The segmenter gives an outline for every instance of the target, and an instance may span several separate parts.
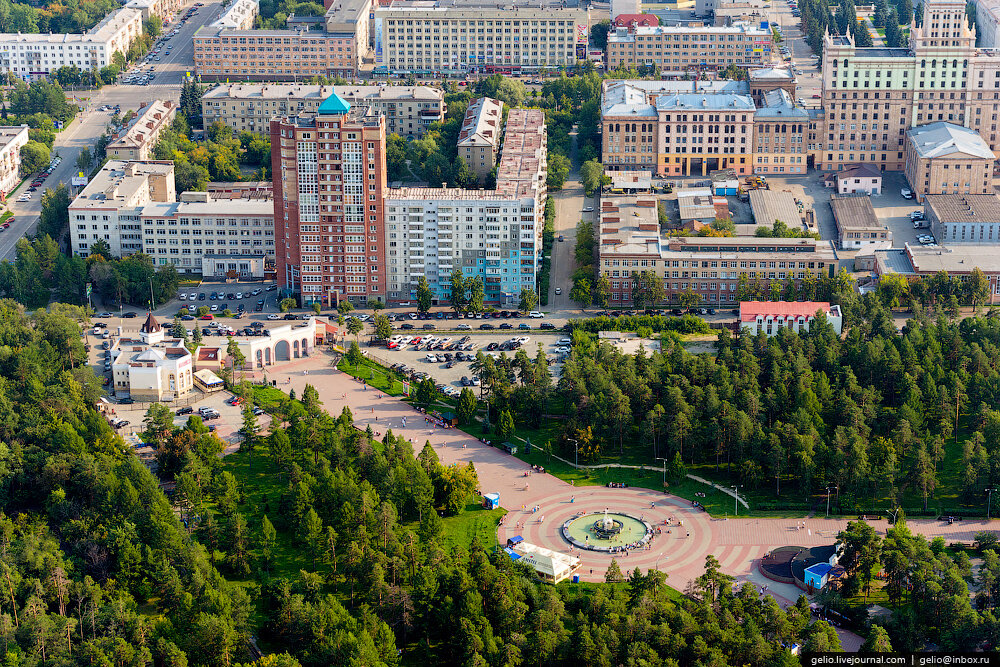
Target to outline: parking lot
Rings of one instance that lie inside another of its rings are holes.
[[[526,340],[520,346],[533,361],[537,353],[539,342],[551,363],[549,367],[554,381],[558,379],[565,352],[557,352],[560,340],[568,339],[568,334],[561,332],[541,332],[537,330],[505,330],[497,333],[466,332],[430,332],[432,349],[427,349],[428,336],[422,332],[400,332],[396,335],[411,339],[403,349],[388,349],[382,346],[367,348],[368,354],[391,364],[401,364],[416,372],[428,374],[437,383],[460,390],[463,386],[461,380],[463,376],[471,381],[474,375],[469,366],[479,351],[498,358],[501,353],[512,359],[516,353],[516,349],[500,349],[500,345],[515,338]],[[433,355],[441,360],[432,362],[428,360],[428,355]],[[443,355],[451,355],[450,367]],[[468,349],[458,349],[460,340]],[[458,360],[457,354],[462,354],[465,360]]]

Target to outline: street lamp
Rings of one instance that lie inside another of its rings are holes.
[[[656,457],[656,460],[660,460],[663,461],[663,483],[664,487],[666,485],[665,480],[666,462],[668,460],[664,457]]]
[[[661,558],[665,560],[669,560],[669,556],[661,554],[662,555],[658,556],[655,562],[654,566],[654,570],[658,570],[658,564]]]
[[[575,446],[575,465],[578,469],[579,466],[578,463],[578,439],[568,438],[568,441],[573,442]]]
[[[987,520],[991,519],[990,518],[990,504],[992,491],[993,492],[998,490],[992,487],[985,490],[988,494],[987,516]]]
[[[835,488],[839,491],[839,486],[826,486],[827,496],[827,501],[826,518],[829,518],[830,503],[830,499],[831,489]]]
[[[734,485],[733,487],[735,495],[734,498],[734,516],[738,516],[738,489],[742,485]]]

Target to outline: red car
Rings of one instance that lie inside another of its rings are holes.
[[[206,315],[202,315],[199,319],[204,320],[214,320],[214,316],[211,314],[204,314]]]

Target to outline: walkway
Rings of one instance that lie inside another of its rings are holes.
[[[402,401],[361,385],[353,378],[330,367],[327,355],[318,353],[307,359],[300,359],[268,369],[268,377],[277,380],[282,389],[294,388],[299,396],[307,382],[317,388],[326,410],[336,416],[346,404],[353,412],[357,426],[384,433],[388,428],[411,439],[417,452],[428,439],[444,464],[474,462],[483,492],[499,492],[502,506],[510,511],[505,526],[498,528],[499,541],[521,534],[526,541],[564,552],[572,551],[559,533],[562,523],[576,513],[612,509],[644,517],[649,523],[673,522],[651,544],[651,548],[617,556],[623,572],[639,569],[657,568],[667,573],[670,585],[681,591],[702,572],[706,556],[712,553],[719,560],[722,570],[742,581],[753,581],[760,586],[763,581],[756,569],[757,562],[769,549],[784,545],[814,546],[833,543],[838,532],[846,527],[847,519],[805,518],[803,528],[797,528],[798,520],[781,518],[715,519],[678,497],[643,488],[574,487],[551,475],[533,473],[527,464],[460,431],[427,426],[420,414]],[[931,538],[940,535],[949,541],[973,541],[975,533],[988,527],[986,520],[972,520],[950,525],[930,520],[909,521],[911,530]],[[602,581],[612,555],[584,551],[575,553],[582,559],[581,580]],[[767,583],[783,606],[793,603],[798,589]],[[884,536],[887,524],[877,521],[875,530]],[[401,418],[406,416],[409,426],[402,427]],[[541,509],[534,514],[529,510],[536,505]]]

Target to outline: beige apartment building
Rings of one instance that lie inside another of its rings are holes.
[[[979,133],[993,151],[1000,149],[997,113],[1000,106],[1000,53],[975,47],[975,31],[968,26],[964,3],[959,0],[934,0],[924,3],[923,26],[912,26],[908,48],[856,47],[849,37],[827,36],[824,41],[823,62],[823,121],[816,142],[809,148],[815,152],[817,168],[838,171],[855,164],[870,163],[883,170],[903,171],[906,163],[906,133],[910,128],[937,122],[946,122],[966,127]]]
[[[199,29],[193,38],[195,71],[204,79],[215,80],[231,77],[282,81],[308,79],[314,76],[354,76],[362,61],[369,53],[369,12],[372,0],[336,0],[326,11],[323,31],[311,31],[306,28],[283,30],[252,30],[213,24]]]
[[[784,88],[779,88],[766,92],[763,96],[764,106],[757,109],[754,115],[753,142],[754,174],[805,174],[807,169],[808,153],[805,140],[808,127],[809,115],[807,111],[800,107]]]
[[[650,66],[656,65],[663,72],[682,72],[726,69],[730,64],[742,67],[762,67],[772,63],[773,36],[770,30],[746,23],[736,23],[730,26],[705,26],[702,22],[685,26],[639,26],[617,27],[608,35],[607,58],[609,69],[641,65]]]
[[[977,132],[970,129],[944,122],[937,122],[911,129],[907,133],[905,176],[918,200],[922,200],[927,195],[950,194],[954,195],[985,194],[993,192],[992,175],[995,156]]]
[[[301,294],[302,302],[334,304],[345,298],[358,306],[376,298],[385,303],[387,293],[385,239],[386,142],[384,117],[362,107],[355,109],[335,93],[320,105],[316,113],[278,118],[271,121],[272,170],[274,187],[274,210],[278,284],[284,291]]]
[[[475,173],[481,182],[490,173],[496,164],[502,132],[503,116],[503,103],[495,99],[485,97],[475,100],[468,108],[457,141],[458,154]]]
[[[574,65],[576,61],[585,59],[591,22],[590,5],[571,7],[562,0],[542,0],[529,6],[514,6],[482,0],[455,0],[447,3],[422,0],[390,0],[374,10],[374,41],[376,72],[396,73],[489,72],[511,73]]]
[[[430,124],[443,120],[447,108],[442,90],[424,86],[324,86],[304,84],[219,84],[207,91],[202,98],[202,112],[205,123],[221,122],[238,131],[269,133],[270,121],[274,117],[316,112],[322,102],[335,92],[353,107],[366,106],[385,117],[387,134],[395,133],[407,139],[422,137]]]
[[[741,275],[751,282],[758,282],[766,289],[771,281],[784,282],[788,277],[800,282],[808,273],[817,278],[835,273],[838,260],[830,242],[811,239],[766,239],[755,237],[667,237],[660,232],[655,198],[617,197],[600,201],[599,270],[611,283],[610,305],[627,306],[632,304],[633,276],[643,271],[653,271],[663,279],[666,302],[678,304],[680,295],[690,292],[699,295],[701,303],[711,306],[735,305]]]
[[[29,140],[28,125],[16,126],[0,127],[0,196],[6,197],[20,182],[20,169],[21,163],[20,150]]]
[[[152,16],[157,16],[164,20],[170,18],[185,4],[178,0],[129,0],[125,5],[127,8],[136,9],[142,12],[142,17],[143,21],[147,20]]]
[[[139,114],[127,130],[108,145],[107,152],[109,158],[124,160],[149,160],[152,156],[152,151],[162,131],[171,124],[176,115],[176,104],[172,101],[155,100],[149,104],[139,109]]]
[[[732,168],[741,176],[753,171],[752,140],[756,108],[747,83],[738,81],[611,81],[602,83],[602,121],[603,163],[607,171],[650,171],[659,176],[707,175],[710,171]]]

